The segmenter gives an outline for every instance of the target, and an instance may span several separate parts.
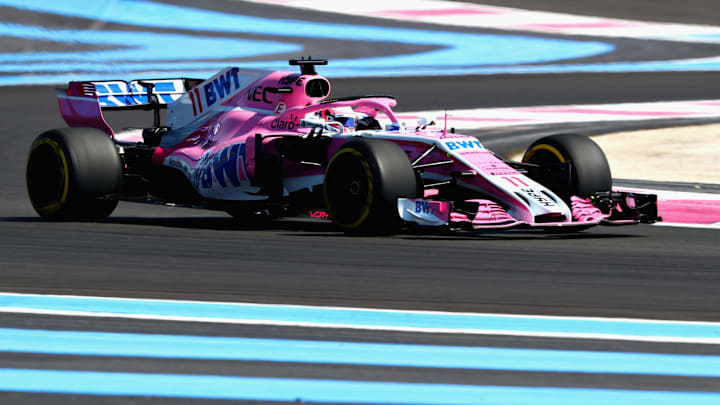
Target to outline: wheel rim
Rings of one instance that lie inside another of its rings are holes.
[[[325,181],[325,193],[326,203],[329,213],[338,225],[348,228],[355,228],[362,224],[369,214],[373,196],[372,175],[368,164],[359,152],[351,149],[339,151],[329,163]]]
[[[550,145],[544,144],[540,144],[535,146],[530,150],[527,153],[523,160],[523,161],[528,162],[541,164],[542,163],[566,163],[566,159],[560,151],[556,148]]]
[[[523,158],[523,162],[541,165],[567,165],[567,172],[564,174],[555,174],[546,178],[541,183],[550,189],[563,199],[567,199],[572,195],[575,188],[576,181],[574,173],[573,162],[564,154],[554,146],[544,143],[533,146]]]

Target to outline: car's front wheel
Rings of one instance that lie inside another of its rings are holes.
[[[612,186],[612,180],[610,168],[605,155],[601,148],[588,137],[576,134],[560,134],[542,138],[534,142],[528,149],[523,157],[522,162],[539,165],[541,167],[564,166],[565,171],[554,173],[564,173],[560,176],[553,175],[535,179],[567,201],[573,196],[577,196],[585,198],[593,195],[598,192],[610,191]]]
[[[328,164],[325,176],[323,189],[325,204],[329,215],[337,226],[347,232],[356,233],[389,233],[395,230],[401,221],[397,213],[397,199],[401,197],[414,198],[418,195],[417,177],[405,152],[398,146],[391,142],[380,140],[359,139],[348,142],[333,155]]]

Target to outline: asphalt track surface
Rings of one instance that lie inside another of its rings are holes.
[[[157,206],[122,203],[110,219],[101,223],[50,223],[39,220],[27,200],[24,182],[25,157],[32,139],[45,129],[63,126],[50,86],[0,88],[0,145],[0,291],[11,292],[387,308],[499,313],[624,317],[720,322],[719,233],[715,230],[647,226],[595,228],[572,236],[521,231],[484,233],[476,236],[411,233],[381,238],[343,236],[327,222],[280,220],[260,229],[237,224],[223,213]],[[333,81],[336,95],[383,92],[398,96],[401,110],[463,107],[592,103],[717,98],[720,93],[720,73],[664,73],[660,74],[614,74],[444,77],[440,78],[346,79]],[[0,353],[1,367],[259,376],[499,385],[580,387],[624,389],[720,391],[719,379],[660,376],[590,375],[579,373],[549,373],[478,370],[442,370],[384,367],[229,361],[213,361],[4,353]],[[720,354],[719,346],[683,345],[486,336],[436,335],[323,329],[217,325],[102,319],[65,318],[0,314],[1,327],[18,328],[204,335],[477,346],[665,353]],[[11,403],[208,403],[204,400],[41,394],[0,393],[0,401]],[[646,14],[623,2],[543,2],[532,0],[533,8],[574,11],[614,17],[639,18]],[[711,1],[694,1],[699,8],[668,2],[647,12],[648,19],[704,23],[713,19]],[[486,1],[509,6],[525,6],[522,1]],[[430,97],[416,96],[421,87]]]

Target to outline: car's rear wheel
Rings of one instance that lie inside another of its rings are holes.
[[[45,132],[36,138],[32,145],[26,168],[26,182],[29,197],[34,208],[42,218],[54,220],[100,220],[110,215],[117,205],[117,198],[122,186],[122,163],[113,142],[104,132],[91,128],[63,128]]]
[[[417,177],[405,152],[397,145],[387,141],[362,139],[348,142],[333,155],[328,164],[325,176],[323,191],[325,203],[329,215],[337,226],[346,232],[355,233],[389,233],[397,229],[400,221],[397,211],[397,199],[401,197],[414,198],[418,193]]]
[[[588,137],[576,134],[560,134],[542,138],[534,142],[528,149],[523,157],[522,162],[536,164],[542,167],[559,166],[564,165],[565,172],[561,175],[540,176],[537,180],[567,201],[574,195],[585,198],[599,192],[610,191],[612,184],[611,171],[605,155],[598,145]]]

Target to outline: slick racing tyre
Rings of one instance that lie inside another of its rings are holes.
[[[574,195],[585,198],[599,192],[610,191],[612,184],[610,168],[604,153],[597,144],[588,137],[576,134],[560,134],[542,138],[534,142],[527,150],[522,160],[524,162],[546,166],[561,164],[567,164],[567,171],[564,176],[545,176],[537,180],[567,201]]]
[[[29,197],[34,208],[42,218],[53,220],[100,220],[110,215],[117,205],[117,195],[121,192],[122,180],[122,166],[120,157],[111,139],[102,131],[91,128],[65,128],[47,131],[36,138],[32,145],[26,168],[26,181]]]
[[[401,223],[397,211],[397,199],[401,197],[413,198],[418,195],[417,177],[405,152],[397,145],[388,141],[360,139],[349,142],[340,148],[331,158],[326,171],[323,190],[325,204],[329,215],[337,226],[348,233],[392,233]]]

